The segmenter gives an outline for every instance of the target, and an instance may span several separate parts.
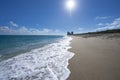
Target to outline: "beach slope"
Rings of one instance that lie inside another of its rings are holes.
[[[81,35],[73,36],[72,35],[73,40],[71,42],[71,46],[72,48],[68,51],[74,52],[75,54],[75,56],[70,60],[69,69],[71,70],[71,74],[68,80],[120,80],[120,34],[109,34],[111,35],[106,34],[102,35],[96,35],[88,36],[90,35],[84,36],[79,36]]]

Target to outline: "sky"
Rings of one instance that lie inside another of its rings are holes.
[[[67,31],[74,31],[74,33],[81,33],[95,31],[110,29],[113,29],[120,28],[120,0],[74,0],[75,4],[76,2],[74,10],[73,9],[70,16],[69,11],[66,7],[66,2],[69,0],[0,0],[0,35],[57,35],[66,34]]]

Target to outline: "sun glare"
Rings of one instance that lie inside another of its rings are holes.
[[[70,17],[71,15],[72,10],[75,8],[76,2],[75,4],[75,0],[67,0],[66,2],[66,6],[67,8],[70,12]]]

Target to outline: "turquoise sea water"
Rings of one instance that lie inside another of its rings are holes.
[[[33,49],[39,48],[54,42],[63,37],[64,36],[46,36],[48,35],[43,36],[39,36],[31,35],[32,36],[28,35],[0,35],[0,61],[6,59],[8,59],[9,58],[25,52],[29,51]]]
[[[70,70],[68,68],[68,62],[74,55],[74,53],[68,51],[68,50],[70,47],[70,40],[71,42],[72,38],[67,36],[62,37],[64,36],[7,36],[3,35],[5,36],[0,36],[0,60],[1,58],[0,65],[0,80],[67,80],[70,74]]]

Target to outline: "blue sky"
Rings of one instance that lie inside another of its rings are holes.
[[[103,30],[107,29],[120,28],[120,5],[120,0],[73,0],[76,2],[76,6],[74,10],[72,12],[72,16],[69,15],[69,11],[66,9],[65,4],[65,2],[68,0],[0,0],[0,34],[15,34],[13,35],[20,34],[35,34],[39,35],[56,34],[64,34],[68,31],[73,31],[76,33],[86,32],[90,31]]]

